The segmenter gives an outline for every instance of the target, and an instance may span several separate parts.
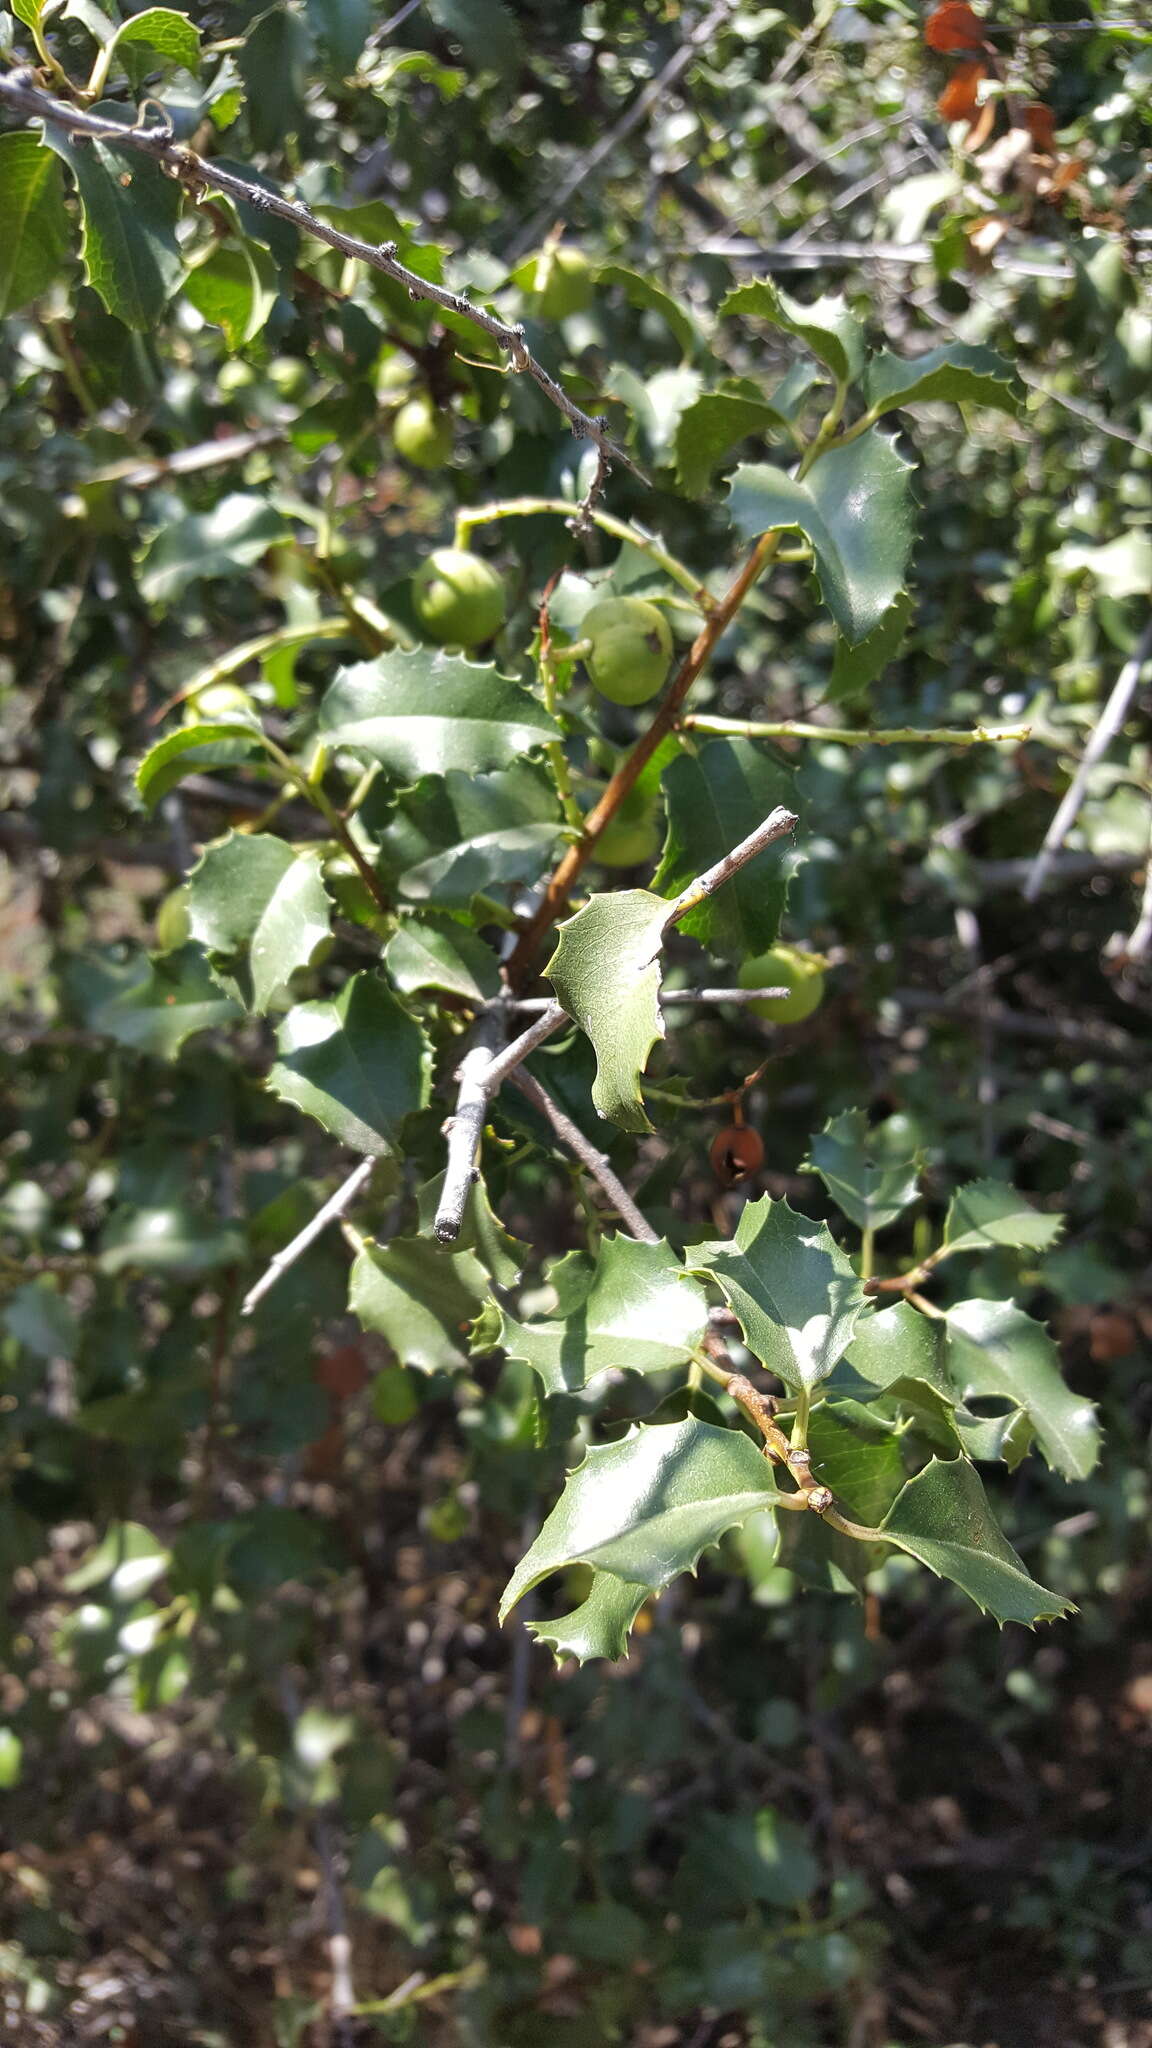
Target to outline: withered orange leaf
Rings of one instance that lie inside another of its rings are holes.
[[[947,123],[962,120],[974,121],[979,111],[978,86],[988,75],[986,65],[979,59],[972,59],[959,64],[939,97],[937,104],[940,115]]]
[[[926,21],[924,33],[928,47],[943,52],[952,52],[981,49],[984,42],[984,26],[965,0],[942,0],[942,4],[935,8]]]

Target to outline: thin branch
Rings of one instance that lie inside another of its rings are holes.
[[[36,88],[31,70],[23,69],[0,78],[0,104],[70,135],[100,142],[112,148],[146,156],[185,188],[196,204],[202,202],[205,192],[217,192],[240,204],[287,221],[302,232],[403,286],[413,300],[425,300],[470,323],[509,357],[511,369],[528,375],[565,417],[577,438],[591,440],[606,458],[640,474],[628,454],[610,439],[604,419],[594,418],[577,406],[527,347],[522,328],[504,322],[463,296],[426,280],[399,261],[395,243],[372,244],[346,234],[311,211],[306,205],[223,169],[174,140],[167,121],[149,128],[133,127],[72,106]]]
[[[546,1117],[558,1137],[569,1148],[598,1184],[633,1237],[645,1242],[654,1243],[659,1241],[658,1235],[643,1216],[605,1158],[578,1127],[557,1105],[533,1076],[520,1069],[511,1075],[512,1084]]]
[[[1131,656],[1125,664],[1084,750],[1079,767],[1051,823],[1024,887],[1023,894],[1026,901],[1035,901],[1046,881],[1053,854],[1060,849],[1080,810],[1092,770],[1122,726],[1146,663],[1152,655],[1152,620],[1150,616]]]
[[[279,427],[264,427],[194,445],[154,459],[143,461],[129,459],[77,478],[77,486],[119,484],[129,488],[145,488],[167,477],[188,475],[212,467],[243,459],[262,448],[283,442],[285,433]]]
[[[758,988],[721,987],[696,989],[661,990],[658,1000],[662,1008],[673,1006],[685,1007],[723,1004],[748,1005],[765,999],[782,1000],[792,991],[779,986]],[[541,997],[518,999],[507,1004],[507,1009],[514,1014],[543,1014],[557,1007],[551,998]]]
[[[849,746],[915,744],[945,745],[965,747],[986,743],[1021,743],[1031,737],[1030,725],[999,727],[978,726],[968,730],[905,727],[885,729],[853,729],[793,721],[770,722],[738,720],[701,714],[689,714],[680,722],[682,729],[751,738],[791,738],[835,743]]]
[[[505,1033],[505,1021],[501,1005],[481,1014],[472,1029],[469,1047],[456,1071],[459,1084],[455,1110],[444,1126],[448,1141],[447,1165],[442,1190],[433,1225],[433,1235],[440,1244],[451,1244],[458,1238],[469,1194],[477,1176],[477,1160],[488,1103],[492,1090],[487,1077]]]
[[[797,815],[779,806],[750,834],[711,868],[691,883],[670,904],[665,919],[665,928],[676,923],[701,902],[712,895],[740,869],[775,841],[792,831],[798,823]]]
[[[274,1256],[265,1271],[246,1296],[240,1307],[241,1316],[250,1316],[259,1303],[332,1221],[341,1217],[360,1191],[367,1185],[377,1161],[375,1157],[369,1157],[361,1162],[290,1243]]]
[[[643,88],[632,103],[591,149],[583,154],[571,168],[545,206],[523,224],[509,248],[507,258],[510,264],[533,245],[547,227],[561,218],[569,200],[670,89],[689,66],[700,49],[728,20],[736,0],[720,0],[696,26],[660,72]]]

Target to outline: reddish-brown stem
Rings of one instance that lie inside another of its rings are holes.
[[[597,840],[635,784],[643,768],[665,738],[675,727],[680,709],[745,598],[782,541],[781,532],[763,535],[729,588],[707,619],[676,673],[656,715],[609,782],[599,802],[587,816],[581,838],[568,848],[548,882],[539,906],[522,933],[508,963],[507,974],[512,991],[519,992],[531,978],[535,957],[542,939],[566,908],[569,890],[594,851]]]

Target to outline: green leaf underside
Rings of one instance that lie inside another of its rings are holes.
[[[254,721],[235,720],[203,723],[179,729],[167,735],[148,751],[136,772],[136,786],[144,802],[152,808],[187,776],[215,768],[239,765],[263,750]]]
[[[822,595],[844,637],[855,646],[875,631],[903,587],[913,533],[909,462],[881,430],[873,429],[841,447],[832,447],[816,462],[805,480],[798,479],[771,465],[745,465],[737,469],[730,485],[729,512],[736,527],[751,540],[775,530],[799,530],[812,542]]]
[[[794,775],[763,747],[749,741],[718,739],[704,746],[698,755],[682,754],[668,765],[662,778],[668,812],[664,852],[651,886],[656,893],[672,899],[757,827],[779,805],[793,805]],[[738,960],[767,950],[775,941],[787,900],[788,884],[778,847],[769,849],[739,870],[726,884],[679,920],[678,928],[723,955]]]
[[[428,988],[442,989],[478,1003],[497,994],[500,986],[498,960],[490,947],[473,931],[446,921],[439,924],[411,917],[391,938],[383,954],[388,975],[403,995]]]
[[[221,327],[229,350],[235,352],[250,343],[263,328],[276,301],[278,276],[270,253],[246,239],[238,246],[221,246],[188,274],[183,294],[207,323]]]
[[[695,332],[689,316],[673,298],[646,276],[618,264],[611,263],[598,267],[595,275],[598,286],[618,286],[630,304],[639,311],[653,311],[661,317],[679,343],[682,353],[688,354],[694,346]]]
[[[154,67],[150,53],[155,53],[177,67],[196,72],[200,58],[200,38],[198,29],[185,13],[162,7],[153,7],[132,16],[118,28],[115,39],[117,51],[132,71],[143,73]],[[124,45],[145,45],[142,52],[125,52]]]
[[[1034,1582],[994,1520],[981,1481],[971,1465],[962,1459],[933,1461],[905,1485],[882,1526],[885,1537],[936,1573],[958,1585],[978,1606],[1000,1622],[1013,1621],[1030,1626],[1039,1621],[1056,1619],[1073,1610],[1071,1603]]]
[[[808,1434],[814,1474],[831,1489],[852,1518],[867,1526],[879,1525],[906,1481],[899,1436],[889,1424],[855,1401],[826,1399],[813,1408]]]
[[[600,1116],[638,1134],[652,1130],[640,1096],[639,1080],[654,1044],[665,1034],[658,999],[661,980],[660,951],[668,907],[666,901],[644,890],[630,890],[594,897],[559,929],[557,946],[546,971],[561,1004],[587,1034],[596,1053],[597,1072],[591,1098]]]
[[[155,166],[135,153],[126,155],[95,141],[78,142],[47,132],[46,141],[68,164],[80,194],[83,222],[82,253],[88,280],[109,312],[139,333],[157,327],[166,304],[179,285],[185,265],[174,232],[180,209],[179,188]],[[127,110],[116,102],[102,102],[91,110],[103,117],[129,122]]]
[[[71,241],[71,227],[64,199],[64,182],[58,158],[31,133],[0,134],[0,213],[5,225],[0,251],[0,318],[21,308],[43,292],[52,282],[65,261]]]
[[[848,1110],[829,1120],[821,1133],[810,1141],[810,1161],[840,1209],[860,1230],[878,1230],[893,1222],[918,1195],[919,1152],[905,1119],[897,1116],[873,1127],[863,1110]]]
[[[673,1426],[639,1427],[619,1442],[590,1448],[583,1463],[569,1475],[563,1495],[510,1580],[501,1604],[502,1620],[525,1593],[551,1573],[580,1561],[637,1585],[657,1591],[682,1571],[693,1569],[701,1553],[741,1520],[770,1504],[775,1489],[768,1464],[745,1435],[689,1419]]]
[[[800,339],[831,372],[837,381],[848,382],[859,374],[864,362],[865,346],[862,328],[841,297],[828,295],[806,306],[779,289],[770,279],[750,281],[731,290],[720,306],[720,318],[738,315],[765,320]]]
[[[310,1114],[343,1143],[361,1153],[379,1156],[396,1144],[404,1119],[428,1101],[430,1050],[424,1032],[396,1000],[381,977],[368,971],[355,974],[335,998],[297,1005],[289,1011],[278,1031],[279,1058],[267,1077],[272,1093]]]
[[[763,400],[730,393],[704,393],[680,414],[675,433],[674,447],[677,478],[685,494],[696,499],[705,492],[720,461],[747,436],[788,427],[783,414]]]
[[[873,631],[855,645],[838,635],[827,693],[828,702],[839,703],[861,694],[879,677],[896,656],[915,609],[911,595],[901,591]]]
[[[1086,1478],[1094,1466],[1098,1452],[1098,1429],[1093,1405],[1069,1389],[1061,1376],[1058,1350],[1042,1326],[1011,1302],[974,1299],[957,1304],[947,1311],[948,1364],[951,1377],[963,1400],[1001,1395],[1025,1412],[1047,1462],[1068,1479]]]
[[[500,828],[463,841],[411,866],[400,878],[400,893],[411,901],[454,909],[465,909],[478,899],[500,900],[513,885],[533,883],[552,861],[559,836],[559,826],[540,822]]]
[[[1063,1231],[1063,1217],[1036,1212],[1010,1185],[989,1179],[967,1184],[953,1196],[945,1222],[944,1241],[950,1252],[977,1250],[986,1251],[996,1246],[1041,1250],[1049,1248]]]
[[[824,1226],[794,1212],[785,1201],[776,1202],[767,1196],[744,1206],[734,1239],[690,1248],[691,1269],[707,1272],[715,1279],[738,1320],[750,1350],[793,1391],[815,1387],[827,1377],[848,1347],[868,1301],[851,1265]]]
[[[349,1307],[364,1327],[387,1339],[400,1363],[427,1373],[455,1371],[468,1364],[467,1330],[488,1291],[488,1274],[471,1251],[447,1252],[427,1238],[395,1239],[387,1245],[366,1244],[356,1257],[350,1277]]]
[[[99,1006],[91,1016],[92,1028],[137,1051],[165,1058],[175,1058],[187,1038],[202,1030],[227,1024],[242,1014],[238,1006],[222,993],[197,947],[187,946],[152,959],[142,980]]]
[[[594,1270],[584,1276],[576,1298],[566,1297],[564,1319],[524,1324],[505,1312],[501,1314],[501,1342],[510,1357],[523,1360],[536,1371],[549,1395],[583,1388],[608,1370],[627,1370],[641,1374],[665,1371],[684,1364],[707,1330],[707,1304],[703,1289],[685,1276],[683,1268],[667,1243],[649,1244],[613,1234],[602,1241]]]
[[[573,1611],[550,1621],[529,1620],[525,1625],[534,1637],[551,1648],[558,1663],[570,1656],[583,1663],[600,1657],[614,1662],[626,1653],[630,1632],[639,1611],[650,1596],[648,1587],[629,1582],[607,1571],[597,1570],[588,1597]]]
[[[881,414],[901,407],[934,402],[975,403],[1016,415],[1020,406],[1013,388],[1013,368],[993,351],[981,345],[949,343],[910,360],[884,352],[870,360],[863,385],[868,411]]]
[[[308,965],[317,946],[329,935],[331,904],[323,883],[317,854],[298,857],[290,846],[268,833],[255,836],[233,833],[224,842],[208,849],[188,878],[188,904],[193,936],[209,951],[227,957],[249,949],[253,988],[253,1008],[263,1012],[287,987],[292,973]]]
[[[489,665],[470,662],[456,654],[418,649],[410,653],[391,652],[339,672],[320,706],[320,730],[329,744],[356,748],[407,780],[457,770],[471,773],[508,766],[509,760],[562,735],[554,721],[530,693]]]

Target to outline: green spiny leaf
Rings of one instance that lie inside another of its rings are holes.
[[[151,808],[186,776],[219,767],[237,765],[250,759],[254,752],[262,752],[258,723],[252,719],[205,722],[182,728],[168,734],[148,751],[136,772],[136,786],[144,802]]]
[[[838,634],[827,694],[828,702],[839,703],[861,695],[883,672],[894,658],[902,642],[915,608],[911,595],[902,591],[865,639],[854,645]]]
[[[82,254],[89,282],[110,312],[138,333],[153,331],[183,275],[184,263],[174,232],[180,209],[179,190],[155,165],[134,152],[129,158],[96,141],[79,142],[46,130],[46,142],[69,164],[80,195],[83,221]],[[102,102],[91,111],[113,120],[130,122],[129,112],[117,102]]]
[[[454,770],[469,773],[503,767],[518,754],[560,737],[559,728],[537,700],[519,684],[501,676],[493,666],[471,662],[458,655],[421,648],[407,653],[389,652],[338,673],[321,705],[320,728],[328,744],[355,747],[407,780]]]
[[[771,280],[765,279],[745,283],[730,291],[720,307],[721,318],[736,315],[765,320],[802,340],[817,358],[824,363],[838,382],[847,382],[858,376],[864,364],[865,346],[862,328],[841,297],[828,295],[806,306],[780,290]]]
[[[1013,387],[1013,367],[987,347],[951,342],[910,360],[882,352],[870,360],[863,388],[870,413],[879,415],[898,408],[933,402],[973,403],[991,407],[1014,415],[1019,409],[1019,399]]]
[[[812,1388],[827,1378],[852,1341],[855,1327],[868,1302],[854,1270],[825,1227],[793,1212],[786,1202],[765,1197],[745,1205],[733,1241],[693,1247],[688,1254],[692,1268],[713,1276],[737,1317],[751,1351],[791,1389]]]
[[[674,441],[676,469],[679,483],[687,496],[698,499],[707,489],[713,473],[723,458],[747,436],[787,427],[785,416],[765,400],[722,392],[703,393],[679,416]]]
[[[218,246],[188,273],[183,294],[209,324],[221,327],[229,350],[234,352],[248,345],[264,327],[276,301],[278,282],[274,261],[266,249],[245,239],[236,246]]]
[[[362,972],[352,976],[335,998],[296,1005],[286,1016],[277,1035],[280,1058],[267,1076],[271,1092],[310,1114],[344,1144],[361,1153],[380,1155],[396,1144],[405,1118],[428,1101],[430,1049],[424,1033],[376,973]]]
[[[250,958],[253,1009],[264,1012],[286,991],[293,973],[309,964],[318,946],[329,937],[332,906],[322,879],[318,854],[296,855],[292,847],[270,834],[251,835],[232,833],[226,840],[208,849],[188,877],[188,904],[193,936],[210,952],[229,957],[247,949]]]
[[[478,1003],[495,996],[500,986],[498,961],[491,948],[475,933],[447,919],[437,922],[408,917],[391,938],[385,950],[384,959],[389,976],[402,995],[429,988],[447,991]]]
[[[64,200],[64,183],[59,161],[33,134],[14,132],[0,135],[0,212],[5,224],[0,256],[0,318],[31,302],[52,283],[65,262],[71,243],[71,226]]]
[[[962,1398],[1004,1396],[1026,1412],[1047,1462],[1067,1478],[1084,1478],[1091,1471],[1098,1455],[1099,1435],[1093,1405],[1071,1391],[1061,1377],[1058,1352],[1043,1326],[1010,1302],[994,1302],[979,1298],[959,1303],[947,1311],[949,1372]]]
[[[961,1251],[987,1251],[997,1246],[1036,1250],[1048,1249],[1063,1232],[1063,1216],[1040,1214],[1008,1184],[989,1179],[962,1186],[952,1198],[945,1223],[944,1242],[950,1254]]]
[[[898,1115],[871,1126],[864,1110],[847,1110],[827,1122],[822,1132],[810,1141],[810,1162],[838,1206],[860,1230],[877,1230],[888,1226],[917,1198],[921,1152],[906,1119]]]
[[[942,1461],[935,1459],[905,1485],[881,1527],[886,1538],[940,1576],[954,1582],[984,1611],[990,1613],[1000,1622],[1013,1621],[1030,1626],[1041,1620],[1056,1619],[1071,1611],[1071,1603],[1035,1583],[995,1522],[979,1477],[965,1459]]]
[[[468,1363],[467,1328],[478,1312],[488,1288],[488,1274],[470,1251],[447,1252],[427,1238],[417,1238],[395,1239],[385,1245],[365,1244],[355,1259],[350,1278],[349,1307],[365,1328],[385,1337],[401,1364],[429,1373],[458,1371]]]
[[[666,901],[641,889],[594,897],[559,929],[557,948],[546,971],[563,1006],[587,1034],[597,1055],[597,1074],[591,1097],[599,1114],[634,1132],[651,1130],[638,1085],[654,1043],[665,1034],[658,999],[661,978],[660,952],[668,908]]]
[[[137,1051],[169,1059],[175,1058],[187,1038],[200,1031],[229,1023],[241,1014],[239,1007],[221,992],[198,948],[192,945],[153,958],[143,979],[98,1007],[90,1017],[92,1028]]]
[[[662,778],[668,813],[664,852],[652,885],[654,891],[672,899],[758,826],[777,805],[793,806],[794,774],[769,751],[751,741],[718,739],[703,747],[698,755],[683,754],[671,761]],[[788,882],[778,848],[771,848],[743,867],[723,887],[680,920],[679,928],[720,954],[738,960],[764,952],[774,943],[787,900]]]
[[[615,1661],[627,1653],[628,1638],[637,1615],[649,1596],[648,1588],[619,1578],[607,1571],[597,1570],[588,1595],[576,1609],[552,1621],[529,1620],[526,1625],[532,1636],[552,1649],[557,1663],[570,1656],[582,1663],[599,1658]]]
[[[707,1304],[702,1288],[685,1276],[684,1269],[667,1243],[650,1244],[611,1235],[601,1243],[594,1270],[583,1273],[581,1290],[566,1300],[563,1318],[525,1324],[502,1311],[500,1341],[510,1356],[532,1365],[549,1394],[585,1388],[605,1371],[661,1372],[685,1364],[707,1329]]]

